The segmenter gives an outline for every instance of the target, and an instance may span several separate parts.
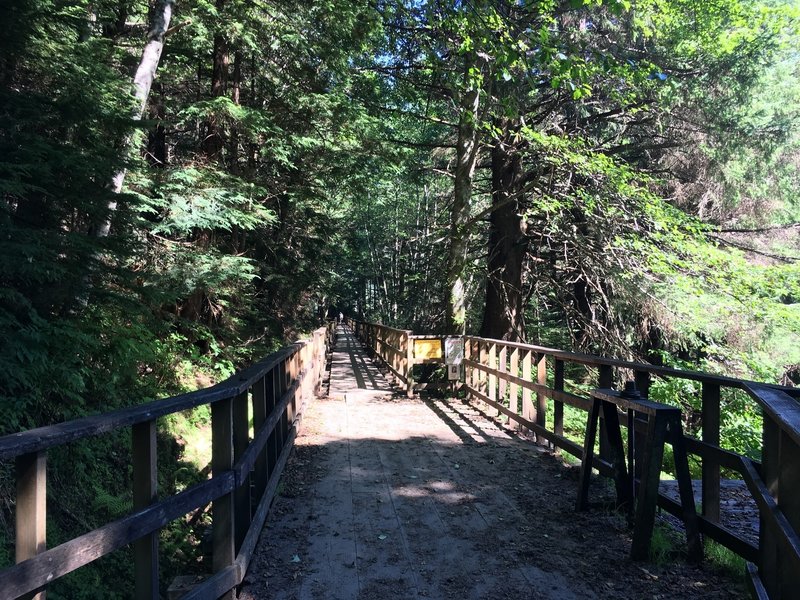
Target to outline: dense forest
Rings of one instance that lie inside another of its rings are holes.
[[[0,76],[0,435],[208,385],[339,313],[423,332],[470,333],[774,382],[800,383],[800,9],[790,0],[399,0],[297,2],[293,0],[2,0]],[[128,441],[112,438],[51,459],[72,465],[74,476],[53,488],[75,487],[55,511],[49,539],[89,528],[85,506],[112,516],[127,507],[125,492],[106,483],[106,475],[121,465],[92,466],[94,455],[114,456]],[[164,425],[171,451],[187,465],[184,474],[165,474],[164,489],[175,489],[204,474],[182,447],[206,417],[192,414]],[[11,561],[12,476],[0,469],[0,565]],[[94,570],[65,581],[62,597],[90,597]],[[758,431],[736,417],[728,429],[757,438]]]

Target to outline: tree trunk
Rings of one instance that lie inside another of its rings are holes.
[[[131,116],[134,121],[141,120],[156,73],[163,49],[164,41],[171,19],[174,0],[160,0],[153,14],[152,24],[147,39],[133,82],[136,106]],[[117,201],[114,199],[108,202],[108,216],[97,229],[96,237],[105,237],[109,234],[111,225],[111,218],[117,207]],[[121,192],[127,169],[122,168],[112,178],[111,188],[115,195]],[[123,142],[123,154],[127,154],[134,135],[130,134]]]
[[[446,303],[446,332],[452,334],[463,334],[465,330],[466,312],[466,300],[465,277],[468,246],[472,183],[478,155],[478,125],[480,101],[480,89],[477,84],[473,83],[460,93],[458,135],[456,149],[456,162],[453,205],[451,213],[450,234],[450,245],[448,253],[446,291],[448,297]],[[466,85],[476,61],[472,58],[465,60],[464,79]]]
[[[523,264],[528,246],[528,240],[523,229],[523,220],[519,213],[518,188],[521,160],[516,148],[511,143],[507,122],[500,123],[505,133],[502,139],[498,139],[492,151],[492,201],[493,209],[490,215],[490,230],[488,248],[488,265],[485,308],[480,333],[482,337],[515,341],[525,340],[524,317],[524,296],[522,292],[522,282]]]

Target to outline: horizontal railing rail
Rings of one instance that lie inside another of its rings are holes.
[[[588,392],[565,390],[565,372],[569,364],[595,370],[595,388],[613,389],[620,380],[632,377],[645,402],[653,380],[679,379],[699,383],[701,439],[681,434],[686,453],[701,458],[701,513],[692,524],[701,533],[745,558],[752,592],[760,598],[790,598],[800,587],[800,418],[800,389],[695,371],[683,370],[560,350],[541,346],[464,335],[464,388],[470,398],[483,402],[516,425],[533,433],[536,438],[583,460],[585,452],[584,443],[567,437],[564,430],[564,405],[589,412],[593,401]],[[739,390],[759,406],[763,416],[762,462],[720,446],[721,404],[724,390]],[[447,336],[414,335],[410,331],[350,320],[356,335],[396,372],[397,363],[392,364],[393,357],[405,357],[397,374],[411,394],[413,365],[444,360],[414,357],[413,346],[414,339],[443,339]],[[721,468],[740,474],[757,505],[760,517],[758,544],[720,523]],[[632,428],[630,464],[633,484],[640,485],[642,455],[648,427],[647,410],[619,412],[619,425]],[[610,452],[605,423],[600,414],[600,453],[591,457],[592,466],[608,477],[615,474],[614,456]],[[680,518],[685,518],[685,507],[665,493],[658,493],[657,505]]]
[[[687,452],[701,459],[702,510],[696,521],[700,532],[743,557],[747,562],[752,592],[765,598],[790,598],[789,590],[800,589],[800,469],[800,405],[797,400],[800,390],[728,377],[574,353],[537,346],[465,335],[465,388],[469,396],[483,402],[541,439],[583,460],[585,447],[564,435],[564,404],[587,412],[591,407],[591,399],[565,390],[565,366],[571,364],[597,369],[596,388],[615,388],[616,372],[631,373],[643,397],[647,397],[652,377],[684,379],[701,383],[701,440],[682,435]],[[761,408],[764,422],[762,462],[720,447],[720,392],[726,388],[744,391]],[[758,546],[720,523],[720,479],[722,467],[739,473],[756,501],[761,522]],[[647,429],[646,410],[619,413],[619,423],[627,427],[633,425],[636,454],[631,470],[637,483],[642,439]],[[600,455],[592,457],[593,466],[605,475],[614,476],[614,465],[605,447],[601,421]],[[660,492],[657,502],[665,510],[682,518],[683,506],[667,495]],[[545,424],[548,411],[553,415],[551,429]]]
[[[44,598],[46,586],[67,574],[129,544],[133,544],[134,568],[133,596],[138,599],[159,598],[158,531],[172,521],[212,503],[212,575],[196,585],[186,598],[234,597],[231,590],[242,582],[298,429],[304,405],[320,383],[335,330],[332,323],[314,332],[312,340],[299,342],[278,351],[211,388],[106,413],[0,437],[0,461],[15,460],[17,485],[15,550],[17,563],[0,571],[0,599],[24,597]],[[46,549],[45,528],[47,513],[46,490],[47,450],[88,438],[128,428],[132,431],[133,512],[121,518],[50,549]],[[157,498],[156,419],[204,405],[210,405],[212,447],[211,478],[179,493],[163,499]]]

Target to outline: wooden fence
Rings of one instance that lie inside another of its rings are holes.
[[[346,323],[354,332],[356,336],[389,370],[394,377],[405,389],[408,396],[412,396],[414,392],[414,382],[412,372],[414,363],[413,352],[412,331],[393,328],[374,323],[369,323],[347,319]]]
[[[649,430],[652,406],[645,406],[652,378],[684,380],[699,383],[701,407],[701,439],[680,435],[687,453],[701,459],[701,515],[692,516],[692,527],[746,559],[751,592],[758,598],[782,599],[795,598],[800,585],[800,406],[800,389],[761,384],[739,379],[599,357],[536,346],[464,335],[465,390],[472,399],[479,400],[536,435],[537,441],[550,444],[584,461],[585,446],[564,435],[564,405],[589,412],[593,406],[592,397],[564,389],[566,368],[592,370],[597,390],[612,390],[618,382],[631,378],[645,400],[639,409],[619,413],[619,425],[635,424],[629,435],[631,480],[638,489]],[[763,415],[762,462],[720,447],[721,399],[725,390],[739,390],[760,407]],[[378,324],[347,320],[359,338],[386,364],[410,396],[414,391],[413,365],[430,362],[413,356],[413,339],[432,339],[438,336],[415,336],[411,331],[391,328]],[[758,507],[760,518],[758,546],[720,523],[720,481],[723,468],[740,474]],[[591,456],[592,466],[605,475],[614,476],[616,465],[604,421],[601,415],[599,456]],[[660,507],[685,520],[684,506],[661,492],[656,500]],[[640,556],[641,543],[631,550]],[[548,426],[546,415],[552,415]]]
[[[186,599],[234,598],[233,588],[241,584],[296,435],[304,405],[313,395],[325,369],[326,351],[334,334],[333,324],[315,331],[312,340],[299,342],[275,353],[225,381],[210,388],[154,402],[11,435],[0,438],[0,461],[16,461],[16,564],[0,571],[0,599],[24,597],[44,598],[47,584],[130,543],[134,549],[134,581],[129,584],[138,600],[159,598],[158,535],[162,526],[212,502],[212,574],[186,595]],[[46,466],[48,449],[129,427],[132,435],[133,512],[118,520],[46,550]],[[158,418],[204,405],[210,405],[212,438],[211,478],[175,495],[158,500],[157,492],[156,434]],[[250,438],[250,410],[253,434]]]
[[[549,443],[583,460],[585,447],[564,436],[564,404],[589,412],[594,404],[590,398],[564,390],[566,365],[577,365],[594,370],[597,388],[612,388],[624,378],[633,377],[640,392],[646,398],[653,377],[699,382],[701,389],[702,439],[683,436],[687,452],[701,459],[702,510],[696,521],[700,532],[746,559],[751,590],[759,598],[782,599],[795,598],[800,587],[800,418],[799,389],[768,385],[731,378],[567,352],[538,346],[465,336],[465,389],[470,397],[481,401],[535,434],[540,441]],[[725,388],[743,391],[760,407],[763,415],[763,445],[761,463],[720,447],[720,393]],[[758,547],[720,524],[720,471],[722,467],[740,473],[758,506],[761,517]],[[633,420],[635,439],[642,439],[648,430],[647,409],[619,413],[620,424],[627,427]],[[607,451],[608,441],[601,432],[601,455],[593,458],[593,466],[605,475],[613,476],[615,466]],[[660,493],[656,501],[662,509],[683,518],[681,504]],[[636,480],[639,457],[632,457],[631,472]],[[549,410],[552,424],[549,428],[546,419]]]

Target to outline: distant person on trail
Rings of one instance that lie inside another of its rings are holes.
[[[343,313],[340,312],[338,317],[338,321],[340,324],[342,323],[344,318]]]

